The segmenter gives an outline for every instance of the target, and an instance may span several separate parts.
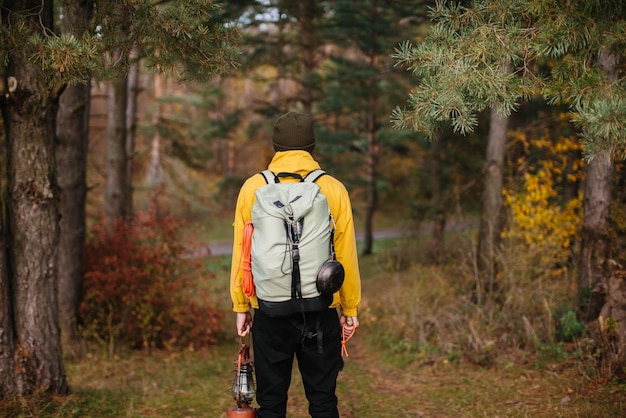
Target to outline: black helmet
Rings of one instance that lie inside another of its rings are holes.
[[[338,260],[330,259],[323,263],[317,275],[316,284],[318,292],[325,294],[332,294],[338,291],[341,287],[344,281],[345,273],[343,266]]]

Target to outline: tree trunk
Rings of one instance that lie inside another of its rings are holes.
[[[128,161],[129,157],[127,149],[127,108],[129,103],[128,94],[128,76],[126,72],[118,68],[107,87],[107,120],[105,137],[106,141],[106,175],[105,198],[105,215],[108,223],[118,220],[127,220],[132,215],[127,212],[129,205],[128,198]],[[129,53],[120,49],[109,53],[110,62],[115,66],[124,66],[129,60]],[[123,24],[116,33],[119,41],[126,40],[129,31],[128,24]],[[113,12],[120,14],[126,13],[121,4],[115,3]]]
[[[313,20],[315,12],[315,0],[304,0],[300,2],[300,30],[302,54],[301,56],[302,64],[302,91],[300,97],[304,114],[312,114],[313,98],[313,90],[311,77],[315,66],[314,59],[314,33]]]
[[[12,379],[17,394],[28,394],[38,390],[65,394],[68,390],[62,356],[58,316],[57,285],[57,249],[59,241],[58,212],[58,191],[56,181],[54,146],[55,124],[58,97],[54,97],[49,90],[48,79],[39,66],[32,64],[29,49],[24,48],[9,56],[7,72],[17,80],[17,88],[3,97],[2,110],[7,142],[8,211],[7,260],[8,269],[2,288],[8,283],[11,301],[11,310],[2,304],[0,324],[9,328],[3,331],[2,344],[15,344],[0,348],[2,355],[14,353],[14,367],[2,374],[1,380]],[[53,6],[52,1],[26,0],[8,3],[3,6],[15,11],[35,10],[40,12],[26,15],[27,26],[35,33],[52,30]],[[2,290],[1,297],[6,297],[6,290]]]
[[[486,155],[484,182],[477,254],[477,261],[478,273],[476,289],[476,298],[478,303],[484,302],[484,292],[490,294],[495,290],[497,271],[497,255],[501,230],[502,189],[503,181],[503,169],[508,123],[508,117],[500,117],[497,113],[497,103],[491,109],[490,125]]]
[[[276,71],[271,93],[270,98],[270,106],[279,111],[284,109],[282,108],[287,106],[284,99],[284,91],[283,82],[287,73],[287,62],[283,59],[278,59],[276,63]],[[278,45],[285,45],[287,42],[285,34],[285,23],[281,18],[277,24],[277,41]],[[285,52],[280,52],[281,56]]]
[[[588,164],[583,205],[584,214],[580,257],[579,265],[578,291],[581,316],[583,320],[590,321],[597,319],[604,303],[607,289],[606,278],[609,272],[605,270],[605,263],[609,255],[609,244],[607,230],[611,199],[611,182],[613,167],[613,156],[611,151],[605,151],[595,155],[592,161]],[[614,82],[618,81],[618,56],[610,52],[606,47],[600,51],[598,58],[598,65],[603,71],[609,81]]]
[[[127,80],[127,97],[126,120],[125,127],[126,131],[124,147],[126,156],[125,160],[126,170],[124,192],[125,196],[125,214],[132,217],[134,212],[133,195],[133,167],[135,147],[136,125],[136,117],[138,104],[139,84],[139,69],[137,60],[139,56],[135,48],[129,53],[130,65]]]
[[[612,272],[606,281],[606,300],[601,309],[598,315],[605,319],[609,319],[615,323],[615,331],[619,337],[620,347],[626,348],[624,345],[626,342],[626,270],[617,270]]]
[[[367,173],[367,202],[365,214],[364,227],[364,241],[362,255],[368,255],[373,253],[373,221],[378,199],[376,183],[377,175],[376,169],[377,165],[379,150],[379,146],[376,134],[376,119],[374,113],[374,109],[370,109],[370,113],[368,117],[368,147],[366,167]]]
[[[59,273],[58,279],[59,319],[63,344],[66,349],[76,340],[77,334],[76,318],[80,295],[82,275],[82,247],[85,235],[86,175],[88,137],[89,133],[90,83],[68,87],[60,97],[56,131],[57,139],[56,155],[57,167],[72,167],[58,171],[59,194],[60,232],[58,253]],[[93,1],[67,1],[63,1],[64,17],[61,21],[61,30],[65,33],[71,33],[79,37],[87,30],[93,7]]]
[[[126,126],[127,92],[127,79],[125,74],[118,74],[111,82],[108,89],[108,113],[106,134],[107,154],[106,177],[105,208],[107,221],[111,222],[117,219],[125,220],[130,215],[126,212],[128,205],[126,199],[127,185],[126,181],[127,173]]]
[[[154,188],[158,187],[162,181],[163,169],[161,162],[161,151],[160,153],[161,138],[159,126],[162,116],[163,108],[161,104],[161,99],[164,94],[163,77],[159,74],[154,74],[153,78],[154,90],[153,98],[154,108],[154,113],[152,119],[153,126],[155,127],[152,142],[150,163],[147,172],[146,181],[149,187]]]
[[[86,84],[69,87],[63,94],[60,100],[60,107],[57,119],[57,166],[66,168],[59,171],[58,179],[59,189],[60,236],[58,257],[59,269],[59,284],[58,288],[60,324],[64,343],[69,343],[76,338],[76,315],[79,301],[82,275],[82,247],[85,235],[86,171],[90,86]]]
[[[9,282],[9,274],[7,260],[7,242],[8,238],[6,213],[8,208],[4,197],[8,195],[7,182],[7,167],[5,163],[7,160],[7,153],[3,118],[0,116],[0,161],[4,162],[0,165],[0,209],[0,400],[10,397],[16,391],[15,382],[13,378],[14,362],[14,335],[11,315],[12,311],[11,290]],[[2,98],[7,92],[0,88],[0,105],[2,105]],[[3,111],[5,106],[0,106]],[[4,74],[0,74],[0,76],[4,78]]]
[[[380,145],[377,136],[377,122],[376,113],[378,100],[377,93],[377,77],[372,77],[368,85],[370,87],[367,114],[368,147],[366,167],[367,173],[367,203],[365,215],[364,242],[362,253],[364,255],[369,255],[373,253],[373,221],[377,206],[378,201],[377,186],[377,167],[380,150]],[[369,60],[369,66],[372,70],[376,69],[377,59],[377,52],[372,46],[368,52]],[[372,26],[378,19],[378,13],[377,2],[373,2],[371,10],[371,18]],[[375,31],[372,31],[371,45],[376,45],[377,41],[377,35]]]
[[[4,200],[0,200],[2,202],[0,222],[0,400],[8,398],[15,393],[16,389],[13,371],[14,371],[14,358],[15,350],[14,335],[11,317],[12,308],[11,293],[11,289],[9,283],[9,274],[7,262],[7,248],[6,241],[8,237],[6,232],[6,220],[4,215],[6,211]],[[0,184],[1,189],[0,192],[4,197],[6,194],[6,185],[4,180]],[[0,179],[7,179],[6,178],[5,166],[1,166],[2,173]],[[2,142],[2,152],[0,155],[5,156],[4,142]],[[0,158],[3,162],[7,160]]]
[[[584,217],[583,221],[581,250],[579,263],[578,291],[581,316],[582,320],[591,321],[597,319],[604,303],[605,289],[605,275],[603,263],[608,254],[607,224],[609,213],[611,194],[610,186],[612,170],[612,159],[608,153],[603,153],[595,156],[588,166],[585,187],[585,194],[583,204]]]
[[[435,263],[439,262],[444,251],[444,237],[446,221],[446,214],[443,205],[442,165],[441,146],[441,138],[435,138],[432,143],[431,150],[431,186],[432,190],[431,203],[431,208],[433,215],[433,226],[432,239],[429,250],[429,257]]]

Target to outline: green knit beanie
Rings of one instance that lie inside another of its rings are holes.
[[[311,153],[315,147],[315,137],[313,127],[313,117],[295,112],[288,112],[277,119],[274,128],[272,141],[275,151],[304,150]]]

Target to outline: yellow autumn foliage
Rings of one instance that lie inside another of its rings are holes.
[[[552,177],[543,170],[535,174],[524,173],[524,183],[522,191],[515,194],[508,190],[504,191],[505,202],[510,209],[513,223],[504,234],[505,237],[511,238],[530,249],[543,251],[548,260],[557,261],[566,256],[578,231],[581,221],[580,215],[581,201],[580,197],[571,200],[561,207],[557,201],[557,195]]]
[[[510,221],[507,228],[502,235],[516,251],[523,252],[533,264],[534,270],[538,272],[558,271],[570,255],[581,225],[582,194],[566,202],[562,202],[562,198],[557,191],[557,186],[567,181],[580,180],[582,173],[580,162],[571,160],[571,151],[580,147],[576,138],[560,138],[556,141],[551,141],[549,137],[543,137],[532,141],[524,139],[525,148],[535,151],[541,150],[543,157],[536,165],[531,167],[524,161],[520,162],[521,181],[517,188],[504,189],[504,202],[510,213]]]

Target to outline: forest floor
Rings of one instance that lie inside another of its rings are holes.
[[[461,353],[455,356],[416,352],[414,346],[404,347],[401,340],[387,340],[383,331],[384,323],[364,315],[362,324],[347,345],[348,355],[338,381],[339,410],[341,418],[482,417],[626,417],[626,383],[592,377],[584,362],[572,355],[539,358],[537,350],[516,350],[495,353],[485,364]],[[230,391],[233,374],[233,364],[240,342],[234,333],[234,315],[227,311],[224,325],[228,339],[215,346],[201,350],[134,352],[119,350],[112,357],[106,348],[78,356],[67,356],[66,369],[72,395],[60,397],[39,396],[0,403],[0,418],[69,418],[144,417],[167,418],[222,418],[234,403]],[[401,288],[393,289],[394,278],[373,273],[372,262],[363,263],[363,307],[372,306],[384,291],[404,292]],[[228,274],[230,256],[210,257],[216,276],[210,285],[223,309],[228,307]],[[306,418],[308,406],[295,364],[288,406],[288,418]],[[550,349],[561,350],[561,346],[553,345]]]
[[[578,361],[568,360],[536,367],[536,362],[523,352],[499,356],[491,367],[482,367],[461,358],[456,360],[434,357],[415,362],[382,346],[377,339],[378,331],[364,324],[347,344],[348,355],[338,381],[339,409],[341,418],[478,417],[626,417],[626,385],[583,377]],[[43,410],[24,403],[18,413],[3,415],[0,405],[0,417],[140,417],[177,418],[225,418],[227,409],[235,404],[230,394],[234,360],[239,342],[232,340],[203,351],[178,353],[158,352],[149,353],[139,352],[113,359],[93,357],[68,362],[68,376],[74,395],[56,399],[54,409],[47,402]],[[306,418],[308,406],[295,364],[288,405],[288,418]],[[231,327],[233,318],[226,317]]]
[[[552,362],[538,360],[537,355],[521,350],[508,353],[498,353],[486,368],[462,356],[455,358],[433,355],[409,355],[401,348],[383,340],[377,323],[366,320],[347,344],[348,356],[338,380],[339,411],[342,418],[479,417],[626,417],[626,385],[622,382],[610,382],[597,378],[589,378],[580,361],[571,357]],[[22,407],[19,413],[3,415],[0,405],[0,417],[147,417],[170,418],[222,418],[234,403],[230,393],[233,371],[233,364],[240,341],[234,336],[227,341],[205,350],[180,352],[135,352],[111,359],[104,356],[90,356],[67,361],[67,373],[73,392],[72,397],[57,399],[53,408],[46,404],[46,410]],[[306,418],[308,406],[295,364],[289,397],[288,418]],[[377,296],[376,286],[369,286],[367,277],[364,282],[363,301],[366,306]],[[226,314],[225,329],[234,331],[234,316]]]
[[[484,368],[463,360],[453,363],[444,359],[431,359],[426,361],[401,365],[387,358],[389,353],[373,350],[372,346],[357,340],[352,345],[346,367],[345,375],[341,377],[340,404],[341,416],[345,418],[372,417],[434,417],[626,417],[626,393],[623,385],[611,385],[604,381],[594,381],[583,378],[575,361],[553,364],[541,369],[531,366],[522,352],[514,355],[509,359],[501,358],[491,368]],[[293,417],[307,417],[306,411],[302,409]]]

